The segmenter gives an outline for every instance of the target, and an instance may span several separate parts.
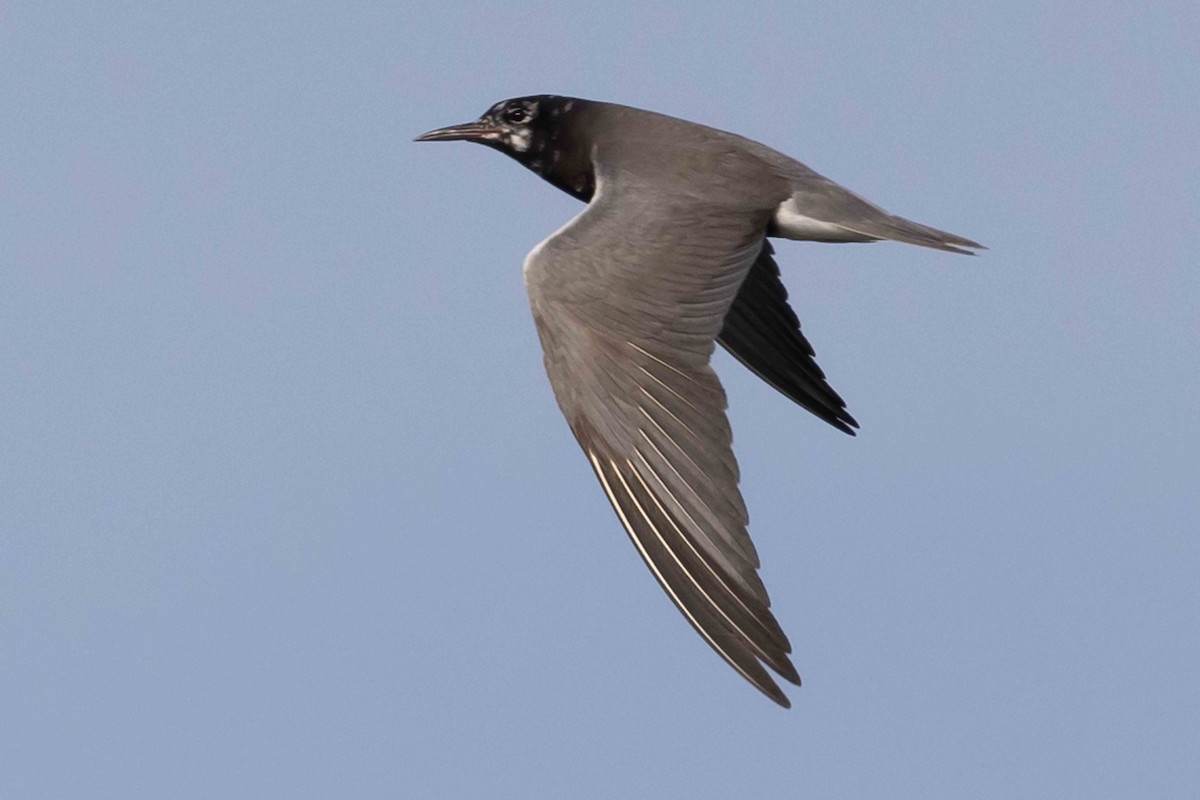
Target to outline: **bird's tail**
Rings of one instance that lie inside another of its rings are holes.
[[[972,240],[891,214],[884,214],[879,219],[865,220],[856,224],[844,225],[847,229],[877,239],[885,239],[927,247],[962,254],[975,255],[975,250],[986,250],[986,247]]]

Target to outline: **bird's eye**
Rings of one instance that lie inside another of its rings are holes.
[[[511,123],[520,124],[528,121],[531,117],[530,112],[524,107],[520,106],[516,106],[505,110],[505,120]]]

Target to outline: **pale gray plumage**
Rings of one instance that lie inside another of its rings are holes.
[[[736,135],[638,109],[556,96],[536,96],[500,102],[475,122],[426,133],[420,140],[470,139],[499,149],[590,205],[573,220],[531,252],[525,263],[525,278],[550,380],[560,407],[630,537],[662,587],[705,640],[742,675],[782,706],[790,703],[762,664],[798,685],[789,642],[771,612],[769,598],[757,572],[760,561],[749,537],[723,390],[709,363],[718,340],[764,380],[846,433],[857,425],[816,364],[789,305],[766,236],[845,242],[890,239],[961,253],[982,247],[972,241],[891,215],[781,153]]]

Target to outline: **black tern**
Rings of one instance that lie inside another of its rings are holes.
[[[791,704],[763,665],[799,686],[790,643],[771,611],[769,597],[757,572],[760,562],[749,536],[723,389],[709,363],[717,342],[774,388],[831,425],[851,435],[858,424],[829,385],[791,307],[767,237],[824,242],[898,241],[963,254],[985,248],[976,242],[890,214],[793,159],[755,141],[698,124],[631,107],[553,95],[537,95],[497,102],[476,121],[426,132],[417,141],[471,140],[503,152],[588,207],[528,254],[524,276],[551,386],[560,408],[632,542],[666,593],[705,641],[747,680],[782,707]]]

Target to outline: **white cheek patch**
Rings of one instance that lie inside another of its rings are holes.
[[[505,142],[513,151],[521,153],[527,152],[530,149],[532,141],[532,132],[526,129],[510,131],[505,133]]]

